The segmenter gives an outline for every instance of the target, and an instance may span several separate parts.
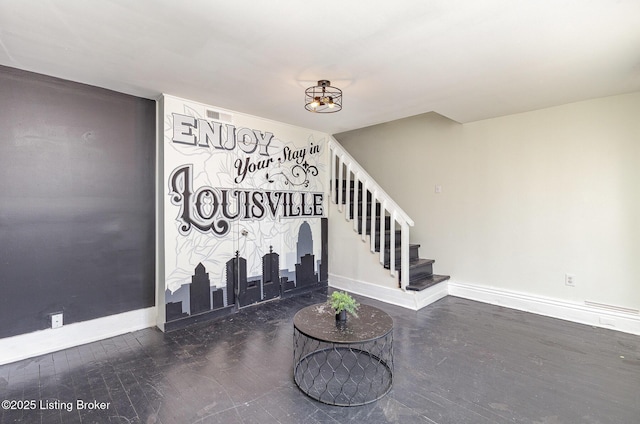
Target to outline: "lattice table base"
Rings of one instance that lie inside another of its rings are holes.
[[[294,327],[294,379],[299,388],[312,398],[327,404],[343,406],[362,405],[376,401],[388,393],[392,385],[393,372],[392,331],[376,339],[357,343],[335,343],[315,339],[304,334]]]

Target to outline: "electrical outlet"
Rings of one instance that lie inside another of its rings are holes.
[[[566,286],[575,287],[575,278],[576,278],[574,274],[567,274],[569,273],[565,274],[565,284]]]
[[[442,186],[440,185],[435,185],[435,193],[442,193]]]
[[[63,326],[63,313],[55,313],[51,315],[51,328],[59,328]]]

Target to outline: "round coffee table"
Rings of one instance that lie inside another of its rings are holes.
[[[393,321],[389,315],[380,309],[367,305],[361,305],[357,317],[349,316],[345,324],[336,323],[334,311],[328,304],[322,303],[305,307],[294,315],[294,381],[302,391],[314,399],[327,404],[345,406],[363,405],[376,401],[388,393],[392,386],[393,370]]]

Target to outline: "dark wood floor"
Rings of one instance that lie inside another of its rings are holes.
[[[359,407],[333,407],[316,402],[300,392],[292,379],[292,316],[304,306],[324,301],[326,294],[314,293],[297,298],[281,300],[249,308],[224,320],[166,334],[152,328],[0,367],[0,400],[37,402],[36,410],[0,410],[0,423],[178,423],[427,423],[636,424],[640,422],[640,337],[543,317],[448,296],[418,313],[360,297],[362,302],[385,309],[394,319],[395,374],[392,391],[378,402]],[[76,400],[109,402],[108,410],[77,410]],[[40,401],[50,405],[51,409],[40,409]],[[65,408],[66,402],[73,402],[70,413]]]

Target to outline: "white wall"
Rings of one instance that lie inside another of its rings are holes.
[[[453,281],[581,304],[586,300],[636,310],[640,309],[640,148],[640,92],[582,102],[461,125],[436,114],[431,113],[335,135],[336,139],[348,150],[415,221],[410,240],[421,244],[421,256],[436,259],[435,273],[451,274]],[[565,273],[575,274],[576,287],[565,286]],[[435,194],[435,184],[442,186],[442,193]]]
[[[339,278],[390,288],[399,288],[398,276],[392,277],[389,270],[384,268],[380,263],[380,252],[371,253],[370,237],[366,236],[364,241],[359,233],[354,230],[354,221],[345,219],[346,206],[340,212],[336,204],[330,201],[329,212],[329,225],[328,232],[329,246],[328,250],[329,258],[330,285],[337,287],[335,280]]]

